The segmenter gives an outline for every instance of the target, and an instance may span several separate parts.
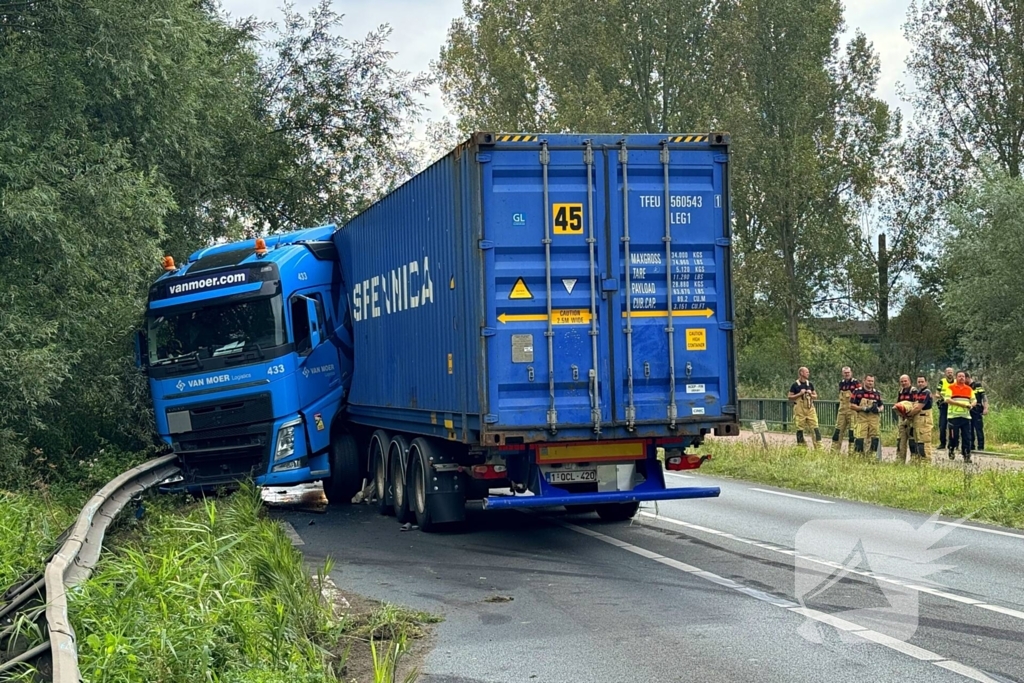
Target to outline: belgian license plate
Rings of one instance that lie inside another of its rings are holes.
[[[597,472],[595,468],[591,470],[576,470],[552,471],[547,473],[547,479],[551,484],[566,483],[597,482]]]

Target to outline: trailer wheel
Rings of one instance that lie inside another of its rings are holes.
[[[413,441],[410,451],[408,479],[409,485],[410,508],[415,517],[417,524],[422,531],[429,532],[436,526],[431,518],[427,494],[429,444],[423,439],[418,438]]]
[[[619,522],[629,520],[635,516],[639,509],[640,502],[625,503],[605,504],[596,506],[597,513],[603,521],[612,522]]]
[[[384,430],[378,430],[373,433],[370,441],[368,458],[374,483],[378,512],[382,515],[389,515],[393,513],[393,499],[392,482],[389,477],[387,453],[389,449],[391,438]]]
[[[406,482],[406,467],[409,457],[409,444],[402,435],[396,435],[390,442],[388,454],[388,461],[392,492],[392,505],[395,516],[400,523],[409,522],[411,517],[409,507]]]
[[[330,462],[331,474],[329,478],[324,481],[324,491],[330,505],[334,506],[350,504],[354,495],[361,490],[362,480],[362,469],[357,445],[353,435],[343,433],[335,436],[330,445]]]

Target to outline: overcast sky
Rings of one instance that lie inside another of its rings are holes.
[[[358,38],[382,24],[389,24],[393,30],[389,48],[397,53],[394,64],[397,69],[413,72],[428,71],[430,61],[437,58],[440,47],[444,43],[451,21],[462,13],[462,0],[334,0],[335,9],[345,15],[343,34],[349,38]],[[910,0],[847,0],[846,5],[846,20],[848,32],[860,28],[873,43],[881,59],[880,95],[893,106],[898,107],[908,114],[908,108],[896,95],[896,82],[903,79],[903,64],[909,48],[901,29]],[[279,20],[281,0],[222,0],[225,9],[236,17],[253,15],[262,20]],[[446,113],[439,91],[434,87],[425,102],[428,118],[438,119]],[[315,4],[315,0],[295,0],[297,10],[306,13]]]

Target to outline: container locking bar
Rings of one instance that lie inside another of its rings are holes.
[[[548,429],[554,435],[557,431],[557,412],[555,406],[555,378],[553,344],[554,336],[552,314],[551,231],[550,223],[551,219],[549,197],[549,172],[550,154],[547,141],[543,141],[541,145],[540,162],[542,166],[544,230],[544,237],[543,242],[545,251],[547,325],[545,334],[547,341],[548,379],[550,400],[547,415]]]
[[[593,172],[594,158],[592,142],[588,139],[585,143],[584,158],[587,170],[587,197],[588,203],[589,233],[586,241],[589,247],[590,291],[590,304],[591,326],[590,332],[592,352],[592,368],[589,378],[589,383],[591,399],[591,419],[593,423],[593,430],[596,435],[601,433],[601,419],[600,396],[598,380],[598,329],[596,295],[596,278],[594,216],[593,187]]]
[[[627,353],[627,389],[626,426],[628,431],[633,431],[635,427],[636,415],[634,400],[633,371],[633,361],[631,291],[631,265],[629,218],[628,151],[624,140],[620,143],[619,158],[622,170],[623,235],[621,239],[624,246],[626,319],[625,330]]]
[[[670,200],[670,187],[669,170],[670,154],[668,146],[668,139],[661,142],[660,160],[663,167],[664,189],[664,210],[665,232],[663,239],[666,251],[666,292],[668,351],[669,355],[669,381],[670,399],[667,411],[667,415],[670,429],[675,429],[677,420],[676,383],[676,375],[674,333],[672,271],[672,246]]]

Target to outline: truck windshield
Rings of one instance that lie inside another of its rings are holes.
[[[282,300],[280,295],[263,299],[213,306],[186,312],[149,316],[148,323],[149,356],[151,365],[161,365],[186,360],[218,357],[254,349],[261,350],[285,344],[287,340]]]

